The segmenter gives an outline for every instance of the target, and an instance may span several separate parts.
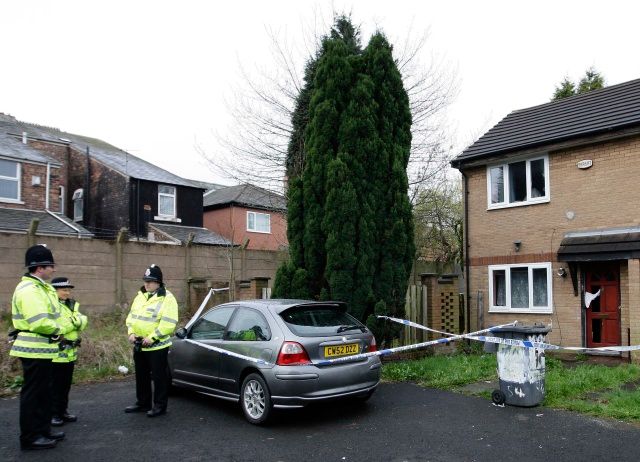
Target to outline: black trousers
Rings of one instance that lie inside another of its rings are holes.
[[[69,397],[69,393],[71,386],[75,362],[62,363],[52,362],[52,381],[51,385],[52,403],[52,416],[62,417],[67,411]]]
[[[50,434],[51,406],[50,388],[52,369],[52,363],[51,359],[20,358],[22,363],[24,380],[20,395],[20,441],[25,444],[29,444],[40,436],[46,436]]]
[[[135,367],[137,405],[150,408],[154,407],[166,409],[168,400],[169,374],[168,376],[168,347],[163,349],[152,351],[134,351],[133,355]],[[151,384],[153,381],[153,393]]]

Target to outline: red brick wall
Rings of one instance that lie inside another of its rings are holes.
[[[286,218],[283,213],[279,212],[267,211],[235,206],[230,207],[205,211],[203,219],[203,226],[233,241],[234,244],[241,244],[247,239],[249,239],[248,249],[257,250],[278,250],[283,248],[288,244],[286,236]],[[260,233],[247,231],[247,211],[270,214],[271,228],[271,233]]]
[[[6,202],[0,199],[0,206],[10,208],[38,210],[44,210],[46,205],[46,192],[47,170],[46,165],[21,162],[20,203]],[[49,209],[54,212],[59,212],[59,186],[64,184],[64,175],[60,173],[62,169],[51,166],[50,170]],[[32,178],[35,176],[40,177],[40,185],[36,186],[32,185]]]

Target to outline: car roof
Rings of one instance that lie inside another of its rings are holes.
[[[230,305],[240,305],[261,310],[267,309],[279,314],[293,307],[300,306],[314,306],[312,305],[325,306],[330,305],[346,308],[346,303],[337,301],[320,301],[297,299],[256,299],[252,300],[239,300],[219,305],[219,307]]]

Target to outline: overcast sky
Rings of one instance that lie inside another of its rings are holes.
[[[459,79],[459,92],[447,115],[455,144],[461,148],[513,110],[545,103],[565,75],[577,81],[588,67],[595,66],[612,85],[640,77],[640,62],[638,58],[640,3],[632,1],[456,1],[396,0],[306,1],[302,0],[166,1],[65,1],[5,0],[0,3],[0,40],[3,49],[0,70],[0,110],[24,121],[53,126],[72,133],[99,138],[184,177],[233,184],[208,169],[195,148],[197,144],[215,156],[215,133],[224,134],[230,122],[226,101],[232,101],[234,89],[241,78],[239,62],[249,73],[272,69],[267,29],[303,51],[318,26],[330,22],[331,11],[351,12],[354,23],[361,25],[364,44],[377,26],[395,43],[405,39],[409,30],[415,37],[429,30],[429,39],[420,59],[427,65],[433,58]]]

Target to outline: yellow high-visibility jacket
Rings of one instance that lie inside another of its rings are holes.
[[[58,300],[61,315],[58,322],[64,329],[73,329],[64,334],[64,339],[70,341],[77,341],[79,337],[79,332],[83,331],[87,326],[88,322],[88,318],[79,312],[79,303],[74,300],[67,300],[66,302],[62,300]],[[77,360],[77,353],[78,347],[74,346],[64,345],[64,347],[53,360],[54,363],[69,363]]]
[[[66,334],[70,329],[57,323],[60,317],[57,294],[54,288],[49,284],[28,274],[21,279],[14,292],[12,300],[12,321],[14,328],[20,331],[10,350],[10,356],[41,359],[53,359],[59,354],[58,342],[52,342],[51,336]]]
[[[152,351],[167,348],[171,345],[170,337],[174,332],[178,319],[178,306],[175,298],[171,292],[166,289],[163,284],[156,292],[151,295],[142,287],[133,301],[126,322],[128,329],[128,335],[133,334],[138,337],[147,337],[153,339],[155,343],[149,347],[143,347],[141,351]]]

